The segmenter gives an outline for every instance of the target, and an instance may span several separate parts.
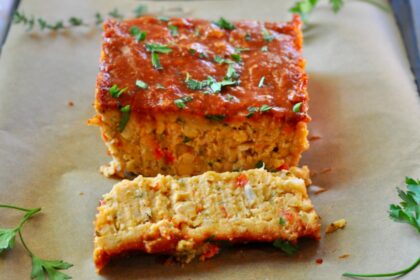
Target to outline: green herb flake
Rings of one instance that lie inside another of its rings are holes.
[[[317,4],[318,2],[318,0],[302,0],[297,2],[296,2],[294,6],[289,9],[290,12],[297,14],[299,14],[303,21],[306,22],[307,18],[309,15],[313,10]]]
[[[262,31],[263,35],[264,41],[269,42],[273,41],[274,37],[268,30],[264,28]]]
[[[145,31],[141,31],[137,26],[132,26],[130,29],[130,33],[134,36],[136,41],[139,42],[145,40],[146,36],[146,32]]]
[[[216,63],[221,64],[225,62],[225,58],[224,60],[221,56],[215,55],[214,60]]]
[[[129,120],[131,111],[131,106],[129,105],[124,105],[120,110],[122,114],[121,117],[119,125],[119,131],[122,132],[125,128]]]
[[[161,20],[159,21],[167,22],[171,19],[170,18],[166,16],[158,16],[157,19]]]
[[[163,69],[163,68],[160,62],[158,54],[154,52],[151,53],[151,58],[152,64],[155,69],[159,70]]]
[[[190,54],[194,55],[194,53],[195,55],[197,51],[195,49],[189,48],[188,50]]]
[[[194,29],[194,35],[196,36],[200,36],[200,31],[198,27]]]
[[[99,26],[100,25],[102,24],[104,20],[102,16],[98,11],[96,14],[95,12],[95,25]]]
[[[282,217],[279,218],[279,223],[281,226],[285,226],[286,224],[286,222],[284,218]]]
[[[261,160],[257,162],[255,166],[255,168],[261,169],[260,168],[264,169],[265,167],[265,165],[264,161]]]
[[[205,115],[205,118],[209,120],[216,121],[223,121],[226,117],[226,115],[222,114],[218,114],[214,115],[208,114],[209,115]]]
[[[140,80],[136,80],[136,86],[142,89],[147,89],[148,87],[148,86],[144,81]]]
[[[294,105],[292,109],[293,112],[297,113],[301,111],[302,103],[303,102],[299,102],[295,104]]]
[[[246,116],[247,118],[251,118],[259,109],[257,108],[259,107],[251,106],[247,108],[248,112],[249,112]]]
[[[165,89],[165,88],[162,84],[158,83],[156,85],[157,90],[158,89]]]
[[[264,85],[265,77],[263,76],[260,80],[258,86],[260,88],[262,88]]]
[[[330,2],[332,9],[334,12],[335,13],[339,12],[339,10],[343,7],[344,3],[343,0],[332,0],[328,1]]]
[[[197,80],[191,79],[190,74],[188,73],[186,73],[186,77],[185,82],[186,83],[188,88],[194,90],[201,90],[208,86],[208,84],[206,80],[201,82]]]
[[[294,254],[298,251],[298,247],[292,244],[288,241],[278,239],[273,242],[273,246],[276,248],[280,249],[284,252],[289,255],[293,255]]]
[[[179,108],[182,109],[186,108],[186,103],[190,102],[194,99],[190,96],[187,96],[183,97],[179,99],[174,100],[175,105]]]
[[[235,69],[233,65],[234,64],[229,64],[228,67],[227,72],[225,77],[227,78],[225,79],[236,79],[238,78],[238,74],[237,74]]]
[[[248,31],[245,36],[245,41],[251,41],[252,39],[251,35]]]
[[[208,55],[206,53],[202,52],[199,53],[199,58],[204,59],[204,58],[208,58]]]
[[[236,98],[235,97],[229,94],[226,94],[225,97],[227,100],[231,102],[232,101]]]
[[[126,87],[121,89],[117,86],[119,85],[114,84],[109,90],[110,95],[114,98],[119,98],[126,90],[127,92],[128,87]]]
[[[169,25],[168,28],[170,32],[171,36],[176,37],[179,35],[178,27],[173,25]]]
[[[270,106],[266,105],[262,105],[259,110],[262,114],[263,113],[271,110],[273,108]]]
[[[219,17],[221,18],[218,21],[214,22],[216,25],[223,29],[227,30],[231,30],[235,29],[235,25],[224,18],[223,17]]]
[[[159,70],[163,69],[159,59],[158,53],[167,54],[173,51],[172,50],[172,49],[165,45],[157,44],[146,44],[146,50],[150,52],[151,52],[151,58],[152,64],[155,69]]]
[[[236,47],[235,50],[236,53],[246,52],[252,50],[250,48],[246,48]]]
[[[237,62],[241,62],[242,60],[240,54],[236,53],[232,53],[234,54],[231,54],[231,58],[235,61]]]
[[[187,143],[191,141],[192,139],[186,136],[184,136],[183,141],[183,143]]]
[[[262,48],[261,46],[261,51],[264,52],[268,52],[268,47],[267,46],[263,46]]]

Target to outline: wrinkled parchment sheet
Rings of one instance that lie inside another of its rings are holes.
[[[42,207],[43,211],[26,225],[24,234],[30,247],[39,257],[65,260],[75,265],[68,272],[75,279],[323,279],[341,279],[342,272],[384,272],[398,270],[411,264],[420,254],[419,234],[407,225],[392,222],[387,215],[388,204],[397,202],[396,186],[403,187],[404,176],[420,177],[420,102],[398,30],[392,15],[366,3],[348,0],[341,13],[333,14],[325,1],[309,18],[312,25],[305,34],[304,54],[309,75],[310,111],[313,120],[310,126],[311,135],[323,137],[313,142],[301,161],[319,174],[313,178],[314,185],[326,188],[327,192],[311,196],[322,219],[323,231],[330,222],[344,217],[349,222],[345,229],[323,237],[320,242],[304,241],[298,254],[289,258],[270,246],[242,246],[226,249],[214,259],[182,266],[175,264],[163,265],[153,256],[137,256],[112,262],[102,276],[97,276],[92,261],[93,223],[99,199],[118,181],[100,176],[97,168],[109,160],[97,127],[88,127],[85,122],[95,114],[92,105],[100,51],[101,35],[99,29],[81,28],[56,36],[38,32],[28,34],[22,26],[13,25],[0,60],[0,201],[27,207]],[[274,1],[223,1],[145,2],[150,11],[172,16],[184,16],[216,19],[221,15],[229,19],[252,19],[283,21],[291,18],[287,10],[293,1]],[[141,1],[61,0],[24,0],[20,10],[52,20],[64,19],[74,16],[91,19],[96,11],[107,12],[116,7],[127,16]],[[0,255],[0,279],[29,279],[31,267],[30,259],[18,241],[15,249]],[[0,208],[0,227],[16,225],[21,213]],[[403,279],[420,279],[419,269]],[[323,264],[315,264],[318,258],[323,258]],[[73,107],[68,106],[69,101],[75,102]],[[338,258],[349,253],[346,259]]]

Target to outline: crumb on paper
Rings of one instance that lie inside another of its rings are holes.
[[[67,105],[70,107],[73,107],[74,106],[74,102],[72,101],[68,101]]]
[[[80,192],[79,195],[82,195],[80,196],[84,195],[84,192]]]
[[[345,219],[340,219],[336,221],[335,221],[328,226],[326,230],[326,233],[332,233],[339,229],[343,229],[346,225],[347,223]]]
[[[309,191],[316,195],[321,194],[319,193],[325,192],[328,190],[319,186],[313,185],[312,184],[309,188]]]
[[[323,259],[321,258],[319,258],[314,261],[318,264],[322,264],[323,263]]]
[[[314,135],[310,135],[309,137],[308,135],[308,140],[311,141],[315,141],[321,139],[321,136]]]
[[[349,257],[351,255],[349,254],[344,254],[338,257],[341,259],[345,259]]]

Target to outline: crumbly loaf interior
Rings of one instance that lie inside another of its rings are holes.
[[[308,180],[308,169],[293,168],[289,171],[271,173],[261,169],[255,169],[242,172],[229,172],[225,173],[207,172],[199,176],[177,179],[173,177],[160,175],[154,178],[137,177],[134,181],[125,180],[115,185],[112,191],[103,197],[96,220],[95,252],[94,256],[97,267],[101,269],[111,256],[132,250],[136,250],[152,253],[166,253],[175,255],[187,262],[197,255],[206,255],[210,251],[216,252],[212,244],[218,241],[229,241],[233,242],[252,241],[270,242],[279,238],[294,242],[299,238],[305,236],[319,238],[319,219],[308,197],[305,184]],[[281,217],[286,222],[282,225],[279,221]]]
[[[159,174],[186,176],[193,176],[210,170],[221,172],[255,168],[258,162],[263,161],[269,170],[277,170],[297,165],[302,152],[308,148],[306,122],[300,122],[293,126],[273,120],[268,116],[257,121],[247,121],[236,123],[227,123],[209,120],[199,117],[185,116],[177,114],[163,114],[151,117],[147,115],[143,119],[131,118],[127,125],[122,133],[117,130],[121,113],[114,111],[106,111],[99,115],[101,129],[103,138],[113,159],[111,164],[102,168],[102,172],[108,176],[116,175],[123,178],[137,175],[152,176]]]

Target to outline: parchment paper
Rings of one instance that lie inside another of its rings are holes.
[[[39,257],[65,260],[75,265],[68,272],[76,279],[339,279],[344,271],[363,272],[387,272],[409,266],[420,254],[419,234],[407,225],[394,223],[387,217],[388,204],[398,201],[395,187],[402,184],[405,176],[420,177],[420,103],[398,31],[392,16],[366,3],[347,1],[344,8],[337,16],[324,4],[309,18],[313,25],[305,35],[304,53],[310,78],[311,134],[321,136],[320,140],[313,142],[301,163],[309,165],[313,171],[332,170],[313,177],[314,184],[327,188],[328,192],[311,196],[323,222],[323,232],[328,223],[340,218],[348,219],[347,229],[323,237],[321,242],[303,241],[298,255],[287,257],[270,246],[244,246],[226,249],[218,256],[206,262],[195,262],[185,266],[160,264],[154,256],[140,256],[113,262],[105,271],[103,276],[96,276],[92,260],[93,222],[99,200],[117,181],[101,177],[97,168],[109,160],[97,128],[86,126],[86,120],[95,114],[92,106],[100,49],[100,30],[83,28],[68,32],[63,36],[53,36],[42,33],[25,33],[23,26],[13,26],[0,60],[0,201],[27,207],[43,207],[43,212],[27,224],[23,233],[30,247]],[[287,11],[293,1],[260,1],[147,2],[150,11],[163,11],[167,14],[215,19],[222,15],[230,19],[288,20],[291,16]],[[32,0],[22,2],[21,10],[52,20],[74,17],[91,18],[96,11],[106,12],[116,7],[124,14],[129,14],[140,1],[60,0]],[[31,264],[21,245],[17,244],[15,249],[0,256],[0,279],[29,279]],[[0,223],[2,227],[15,225],[21,213],[0,209]],[[403,279],[420,279],[419,269]],[[321,265],[314,263],[317,258],[324,259]],[[344,254],[351,254],[346,260],[338,257]],[[74,107],[68,107],[68,101],[74,101]]]

